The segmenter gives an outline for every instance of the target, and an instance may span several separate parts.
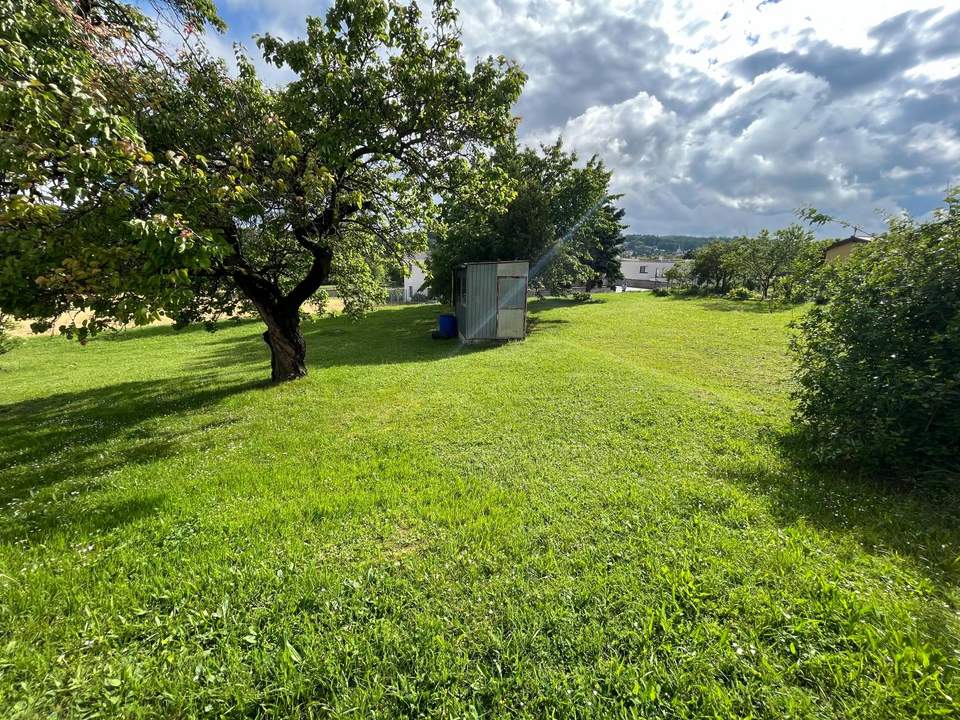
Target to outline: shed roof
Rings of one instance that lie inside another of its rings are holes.
[[[475,265],[488,265],[492,264],[494,265],[516,263],[529,263],[529,260],[521,260],[507,260],[487,261],[465,262],[456,267],[463,268]]]

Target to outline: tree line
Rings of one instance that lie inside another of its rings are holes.
[[[657,235],[649,234],[625,234],[624,239],[624,255],[632,257],[643,257],[665,255],[684,255],[710,242],[732,240],[732,237],[720,236]]]
[[[812,298],[818,285],[818,277],[829,241],[818,241],[811,231],[798,224],[773,231],[763,230],[753,237],[742,236],[731,240],[714,240],[688,253],[684,259],[667,271],[666,278],[674,287],[691,288],[741,298],[756,296],[765,300],[775,296],[788,302],[800,302]]]

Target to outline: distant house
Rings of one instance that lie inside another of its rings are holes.
[[[426,268],[428,253],[419,253],[409,258],[408,263],[409,274],[404,278],[403,285],[403,302],[410,302],[416,299],[425,298],[429,296],[429,290],[426,286],[427,279]]]
[[[621,260],[621,271],[624,279],[619,283],[629,288],[652,289],[668,285],[664,274],[676,263],[672,261],[656,259],[626,258]]]
[[[854,249],[861,245],[869,242],[869,238],[860,237],[854,234],[851,237],[841,240],[835,242],[826,249],[825,254],[825,258],[826,262],[830,263],[846,259]]]

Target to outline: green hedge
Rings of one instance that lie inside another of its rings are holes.
[[[825,461],[851,461],[870,471],[886,470],[895,475],[914,475],[933,470],[956,470],[960,464],[960,197],[955,190],[932,222],[920,223],[908,218],[892,219],[887,232],[826,272],[825,304],[813,308],[798,324],[800,332],[793,345],[798,358],[797,421],[810,437],[814,453]]]

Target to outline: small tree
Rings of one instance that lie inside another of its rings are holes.
[[[824,288],[825,304],[816,306],[798,323],[800,333],[794,344],[798,365],[797,421],[807,432],[819,458],[852,461],[869,468],[899,473],[914,473],[929,469],[956,468],[960,465],[960,196],[954,191],[933,221],[919,223],[907,217],[891,219],[888,230],[833,269]]]
[[[664,277],[667,281],[670,288],[686,288],[690,286],[692,279],[692,262],[688,260],[681,260],[672,265],[664,274]]]
[[[764,229],[754,238],[743,238],[737,242],[735,263],[744,282],[760,293],[762,299],[767,299],[771,287],[776,279],[789,274],[793,268],[804,247],[813,241],[813,234],[796,224],[771,233]]]
[[[741,264],[737,256],[740,240],[735,241],[712,241],[693,251],[692,255],[691,276],[696,283],[702,287],[711,288],[718,293],[724,294],[730,289],[738,275]]]
[[[787,302],[796,303],[812,300],[817,300],[826,282],[826,276],[833,266],[825,264],[825,252],[831,241],[827,240],[812,240],[802,245],[788,272],[777,279],[773,287],[773,293]]]

